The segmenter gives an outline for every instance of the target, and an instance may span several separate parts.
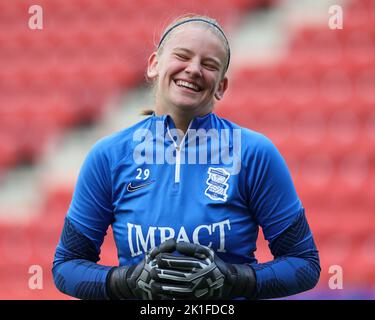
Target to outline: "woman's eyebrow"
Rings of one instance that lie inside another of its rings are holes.
[[[190,50],[186,48],[180,47],[176,47],[172,50],[175,51],[185,51],[186,53],[193,54],[193,51]]]
[[[202,60],[209,61],[210,61],[214,63],[219,67],[221,66],[221,63],[219,59],[211,57],[206,57]],[[186,48],[180,47],[176,47],[172,50],[175,51],[182,51],[191,55],[195,54],[194,53],[194,52]]]

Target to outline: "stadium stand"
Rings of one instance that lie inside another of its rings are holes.
[[[96,0],[63,1],[59,0],[42,0],[37,3],[43,10],[43,30],[28,29],[29,7],[35,4],[31,1],[0,2],[0,177],[21,164],[37,164],[49,141],[63,136],[73,128],[98,122],[106,111],[107,100],[119,92],[126,92],[143,83],[147,56],[152,51],[155,26],[161,30],[171,17],[188,12],[198,12],[215,16],[228,28],[233,27],[242,15],[259,6],[271,4],[273,1],[257,0],[214,0],[191,2],[152,0],[128,1],[112,0],[108,1]],[[0,280],[4,286],[0,291],[0,299],[69,299],[55,289],[50,272],[54,252],[70,200],[73,186],[45,191],[46,204],[35,220],[24,225],[3,223],[1,227],[0,251],[4,258],[1,265]],[[44,290],[32,290],[28,289],[29,265],[40,265],[44,272]],[[103,250],[102,264],[117,264],[110,233]]]
[[[332,293],[326,293],[330,266],[339,265],[343,267],[346,286],[371,290],[375,285],[375,239],[374,211],[375,207],[375,130],[374,95],[375,73],[374,52],[375,48],[374,1],[349,1],[347,8],[344,29],[334,32],[324,27],[304,27],[298,30],[291,41],[288,54],[276,64],[263,66],[245,65],[231,75],[231,85],[226,99],[218,105],[218,114],[245,126],[264,133],[275,142],[289,165],[299,194],[303,202],[320,251],[322,270],[320,285],[309,298],[334,297]],[[147,55],[153,47],[154,26],[164,28],[159,22],[179,13],[190,11],[216,16],[231,31],[242,17],[257,8],[271,8],[278,1],[254,0],[209,0],[193,2],[154,0],[123,1],[78,0],[80,1],[42,0],[37,2],[44,10],[44,32],[28,30],[27,25],[31,1],[1,1],[0,7],[0,177],[23,163],[37,163],[50,139],[63,136],[73,128],[98,122],[105,113],[108,99],[119,92],[127,92],[143,83]],[[73,185],[64,186],[46,186],[43,207],[32,222],[21,224],[0,224],[0,283],[0,299],[71,299],[55,289],[50,271],[54,252],[73,190]],[[112,234],[110,230],[102,248],[101,265],[116,265],[117,260]],[[33,265],[39,265],[44,269],[43,290],[31,290],[28,286],[31,274],[28,268]],[[259,241],[257,256],[261,262],[272,259],[265,241]],[[343,298],[358,297],[341,294]]]
[[[345,29],[334,32],[325,26],[301,27],[291,41],[288,55],[275,65],[263,67],[244,66],[233,76],[235,84],[218,109],[221,115],[238,122],[244,126],[264,133],[274,141],[290,166],[297,190],[303,202],[320,251],[322,270],[319,287],[324,291],[332,274],[328,272],[331,265],[340,265],[344,271],[345,284],[349,287],[374,288],[374,263],[372,253],[375,249],[372,235],[375,231],[374,208],[374,153],[372,133],[374,96],[374,55],[375,41],[373,29],[374,1],[353,1],[348,3],[345,13]],[[263,253],[267,245],[262,242],[259,246],[259,258],[264,261],[270,258]],[[335,298],[332,293],[324,297]]]

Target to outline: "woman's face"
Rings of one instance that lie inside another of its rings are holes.
[[[149,59],[148,72],[149,78],[157,80],[156,103],[168,108],[169,106],[177,107],[186,111],[192,112],[197,115],[202,115],[211,111],[214,103],[214,97],[221,99],[227,87],[227,78],[222,77],[226,65],[227,57],[226,49],[221,39],[206,26],[203,26],[199,23],[188,23],[184,25],[176,28],[165,41],[161,54],[153,53]]]

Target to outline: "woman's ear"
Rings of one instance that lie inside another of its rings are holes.
[[[220,81],[218,88],[215,93],[215,97],[217,100],[221,100],[223,98],[224,94],[228,87],[228,79],[229,78],[225,77]]]
[[[157,52],[153,52],[149,58],[148,60],[147,73],[147,77],[151,79],[152,79],[158,76],[158,61]]]

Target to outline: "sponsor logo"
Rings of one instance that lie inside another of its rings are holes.
[[[130,192],[134,192],[138,190],[146,187],[150,185],[156,181],[154,180],[150,181],[149,182],[137,185],[132,185],[134,184],[130,183],[127,185],[127,191]]]
[[[127,222],[128,234],[128,241],[130,252],[132,257],[138,256],[157,246],[156,239],[160,239],[160,244],[171,238],[175,238],[177,242],[187,242],[199,244],[211,247],[214,245],[217,252],[226,252],[226,238],[227,232],[231,230],[230,220],[226,219],[212,224],[204,225],[199,225],[189,232],[182,225],[179,229],[165,226],[151,226],[147,227],[140,225]],[[215,239],[220,239],[217,243]]]

